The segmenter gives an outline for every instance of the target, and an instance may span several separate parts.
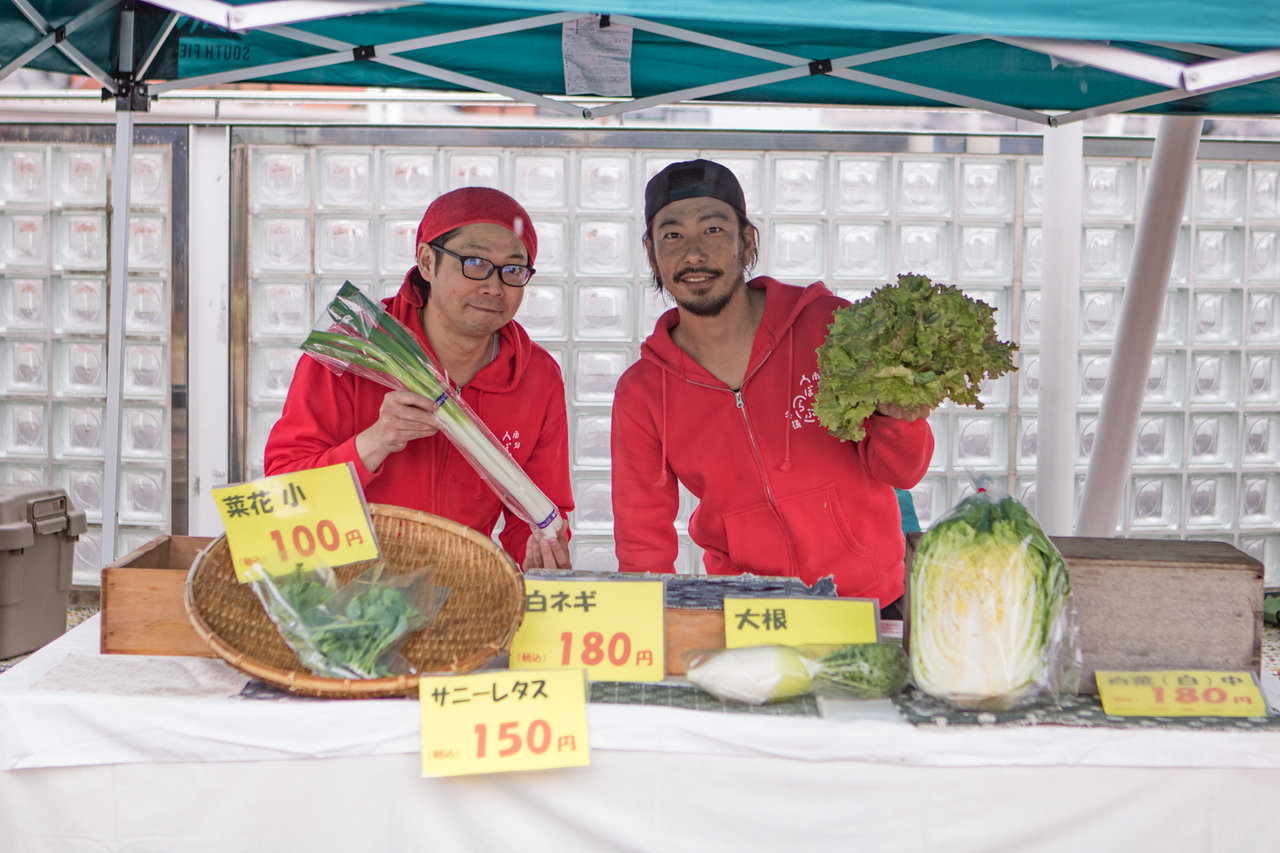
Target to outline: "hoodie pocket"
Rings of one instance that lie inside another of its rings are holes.
[[[829,564],[833,559],[843,564],[848,556],[863,557],[870,553],[853,535],[848,525],[839,494],[832,483],[812,490],[784,497],[779,502],[779,508],[794,543],[802,577],[814,574],[819,577],[831,572]]]
[[[725,515],[723,519],[730,565],[734,571],[774,576],[789,576],[794,574],[793,559],[789,537],[784,530],[775,511],[766,503],[752,508]]]
[[[780,498],[776,510],[766,504],[725,516],[724,521],[731,565],[737,570],[770,575],[798,575],[803,578],[820,577],[830,574],[836,565],[846,565],[850,557],[865,557],[869,552],[851,534],[834,484]]]

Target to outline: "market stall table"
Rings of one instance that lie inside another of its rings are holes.
[[[996,851],[1101,849],[1236,850],[1252,848],[1271,832],[1271,814],[1280,794],[1280,731],[1195,731],[1179,728],[1076,728],[1061,726],[938,727],[910,725],[889,702],[821,702],[822,716],[787,716],[592,702],[588,709],[592,755],[587,768],[437,779],[420,776],[418,706],[413,700],[312,700],[243,688],[244,678],[219,660],[99,655],[97,616],[0,676],[0,849],[20,851],[451,850],[595,850],[818,849]]]

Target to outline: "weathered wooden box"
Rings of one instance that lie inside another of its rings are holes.
[[[1072,538],[1053,539],[1069,565],[1076,600],[1083,657],[1081,692],[1096,692],[1095,670],[1202,669],[1260,672],[1264,564],[1224,542]]]
[[[188,618],[184,603],[184,588],[188,570],[199,552],[211,542],[211,537],[159,536],[103,569],[101,594],[101,652],[108,653],[165,655],[212,656],[207,644],[197,635]]]
[[[1224,542],[1068,537],[1051,537],[1068,564],[1073,585],[1083,662],[1080,692],[1097,693],[1095,670],[1200,669],[1259,672],[1261,654],[1263,583],[1263,564]],[[910,624],[904,630],[909,644]]]

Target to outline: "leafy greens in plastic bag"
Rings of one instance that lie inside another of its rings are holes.
[[[260,573],[250,582],[267,613],[299,660],[312,674],[336,678],[369,679],[414,672],[399,652],[412,633],[426,627],[446,602],[450,589],[436,585],[434,564],[400,575],[386,574],[382,560],[342,587],[328,567],[278,576]]]

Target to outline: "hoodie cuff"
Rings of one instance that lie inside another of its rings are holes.
[[[356,440],[354,436],[335,448],[334,454],[336,462],[351,462],[361,486],[366,486],[376,478],[384,466],[380,466],[376,471],[370,471],[363,463],[356,448]]]

